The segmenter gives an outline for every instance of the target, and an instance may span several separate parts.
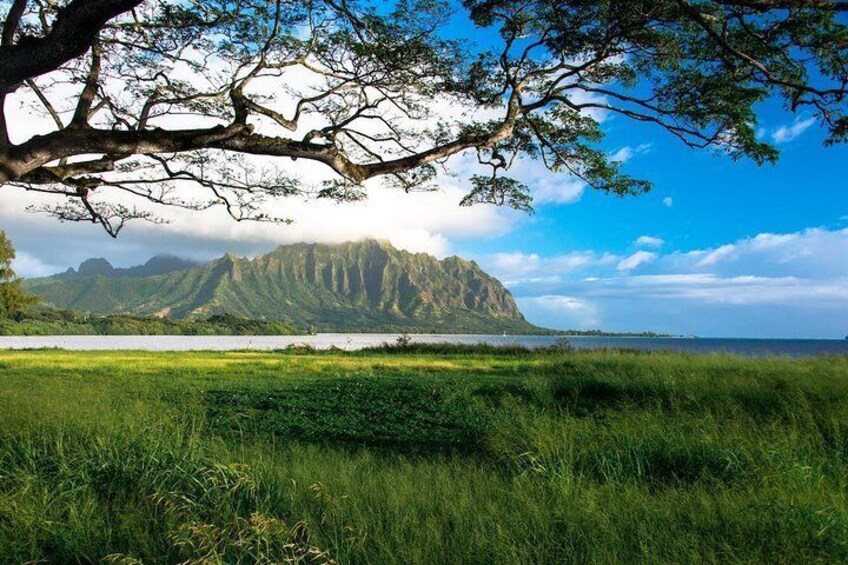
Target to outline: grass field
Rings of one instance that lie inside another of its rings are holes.
[[[336,353],[78,353],[54,351],[0,352],[0,561],[11,563],[280,563],[694,563],[713,562],[834,563],[848,560],[848,357],[797,360],[611,352],[504,352],[449,349],[445,351]]]

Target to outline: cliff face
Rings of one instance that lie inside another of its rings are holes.
[[[85,310],[100,314],[168,315],[179,318],[197,318],[220,313],[228,313],[248,318],[286,321],[301,327],[315,326],[322,331],[372,331],[513,332],[538,330],[525,321],[510,293],[498,280],[486,274],[474,263],[455,257],[440,261],[426,254],[414,254],[399,250],[387,243],[370,240],[336,245],[298,244],[280,247],[269,254],[252,259],[240,258],[229,254],[211,263],[152,277],[60,276],[29,281],[30,290],[40,293],[47,304],[59,308]]]

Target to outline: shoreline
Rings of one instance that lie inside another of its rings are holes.
[[[147,351],[151,352],[242,351],[319,351],[334,350],[353,351],[383,348],[389,351],[406,351],[414,353],[418,349],[442,349],[461,352],[482,348],[494,353],[500,348],[512,350],[601,350],[605,349],[650,352],[668,351],[689,354],[725,354],[764,357],[782,356],[799,357],[830,355],[848,355],[848,344],[845,340],[805,339],[703,338],[625,336],[558,336],[478,334],[406,334],[412,341],[400,346],[397,333],[362,334],[344,333],[320,333],[312,335],[258,336],[112,335],[0,336],[0,350],[9,351],[47,349],[78,351]]]

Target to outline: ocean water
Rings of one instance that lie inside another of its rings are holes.
[[[142,350],[152,351],[245,350],[267,350],[282,349],[292,345],[308,345],[317,349],[328,349],[332,347],[349,350],[395,342],[399,334],[341,334],[330,333],[308,336],[30,336],[0,337],[0,349],[58,348],[72,350]],[[848,340],[756,339],[628,337],[586,337],[566,337],[571,347],[585,349],[600,349],[605,348],[656,351],[666,350],[695,353],[709,353],[722,352],[758,356],[780,355],[785,356],[848,355]],[[426,343],[438,343],[510,345],[518,344],[530,348],[548,347],[556,344],[560,338],[556,336],[527,336],[415,334],[411,336],[413,342]]]

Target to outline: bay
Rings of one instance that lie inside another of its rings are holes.
[[[564,343],[563,338],[572,348],[587,349],[628,349],[644,351],[660,351],[665,350],[693,353],[727,353],[758,356],[780,355],[785,356],[848,355],[848,340],[761,339],[693,338],[630,337],[572,336],[564,338],[557,336],[528,336],[425,334],[410,335],[413,343],[489,344],[498,346],[519,345],[530,348],[549,347]],[[345,350],[354,350],[396,342],[398,334],[358,334],[329,333],[307,336],[8,336],[0,337],[0,349],[34,349],[51,348],[86,351],[105,350],[189,351],[274,350],[303,345],[319,349],[339,348]]]

